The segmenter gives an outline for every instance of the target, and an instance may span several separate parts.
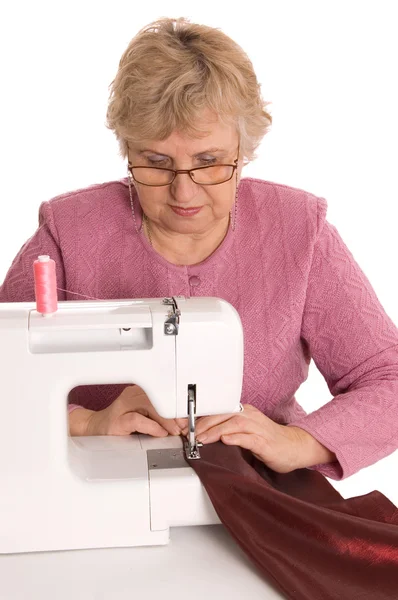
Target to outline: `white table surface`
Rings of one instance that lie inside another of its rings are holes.
[[[180,598],[184,600],[236,600],[244,598],[267,600],[279,600],[283,598],[259,573],[221,525],[194,527],[172,528],[170,544],[166,546],[68,551],[7,555],[0,556],[0,600],[131,600],[137,598],[148,600],[167,600]]]

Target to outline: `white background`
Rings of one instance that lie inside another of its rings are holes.
[[[388,315],[398,324],[396,257],[398,253],[397,229],[398,203],[397,166],[398,162],[397,5],[395,1],[246,1],[240,4],[230,1],[172,2],[99,1],[33,2],[3,2],[0,9],[1,113],[0,164],[1,180],[0,227],[0,282],[21,245],[35,231],[39,203],[66,191],[125,176],[126,168],[119,155],[115,138],[104,126],[109,86],[115,74],[121,54],[138,29],[160,16],[185,16],[194,21],[221,28],[244,48],[254,64],[265,100],[272,101],[273,127],[260,146],[258,159],[242,173],[305,189],[329,200],[328,220],[336,227],[373,286]],[[347,496],[375,489],[393,490],[397,460],[396,454],[336,486]],[[310,378],[296,396],[308,412],[332,398],[321,376],[312,364]]]

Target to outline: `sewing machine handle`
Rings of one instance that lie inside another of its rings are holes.
[[[87,306],[84,311],[72,308],[64,309],[44,319],[41,314],[34,310],[30,312],[29,325],[29,330],[42,331],[51,329],[53,331],[70,330],[117,329],[140,328],[152,328],[152,317],[151,312],[147,306],[141,305],[118,306],[114,307],[93,305],[93,307]]]
[[[87,302],[87,307],[81,308],[67,307],[49,316],[45,317],[33,309],[29,317],[29,348],[31,353],[72,352],[84,352],[122,350],[144,350],[152,347],[153,320],[151,312],[147,306],[141,305],[118,306],[94,305],[90,307]]]

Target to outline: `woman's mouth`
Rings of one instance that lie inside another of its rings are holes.
[[[174,206],[170,205],[170,206],[174,212],[180,216],[188,217],[191,216],[196,215],[202,208],[203,207],[183,208]]]

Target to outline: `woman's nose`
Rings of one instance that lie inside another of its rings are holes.
[[[192,180],[189,173],[177,173],[176,177],[170,187],[173,198],[180,204],[190,204],[197,194],[200,187],[194,182]]]

